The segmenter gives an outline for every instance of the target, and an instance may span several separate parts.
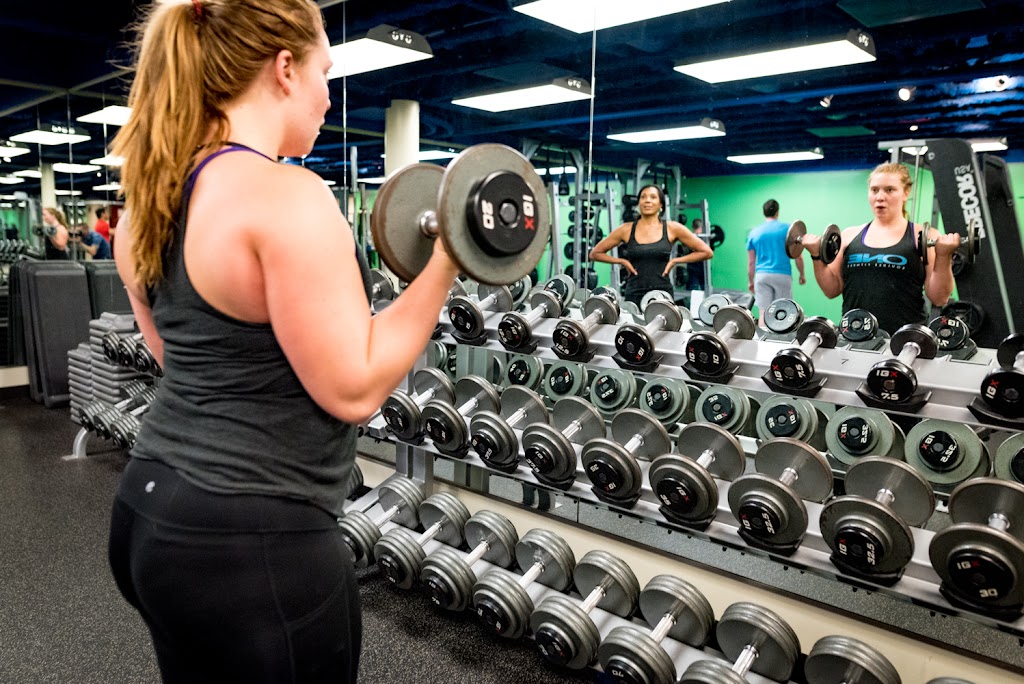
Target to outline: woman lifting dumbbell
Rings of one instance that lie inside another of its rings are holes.
[[[842,241],[838,257],[827,265],[820,258],[820,238],[809,234],[803,237],[802,244],[811,254],[815,278],[824,293],[829,299],[843,295],[843,312],[858,308],[870,311],[878,318],[879,326],[891,334],[908,323],[924,323],[927,319],[925,297],[935,306],[945,306],[953,289],[952,256],[960,247],[960,236],[954,233],[946,234],[930,229],[926,240],[935,244],[927,247],[928,259],[922,259],[919,249],[920,228],[907,219],[905,207],[913,185],[908,169],[901,164],[887,163],[876,167],[869,177],[869,200],[874,216],[873,220],[864,226],[852,226],[842,231]]]
[[[590,260],[619,265],[625,270],[622,288],[623,297],[639,306],[645,294],[652,291],[660,290],[671,293],[673,288],[669,275],[673,268],[681,264],[704,261],[713,258],[712,248],[680,223],[660,218],[665,206],[664,194],[655,184],[642,187],[638,196],[639,218],[631,223],[623,223],[597,244],[590,253]],[[672,258],[671,253],[676,241],[689,248],[689,253],[684,256]],[[620,257],[610,256],[607,252],[620,245]]]
[[[63,213],[59,209],[52,207],[44,207],[42,211],[43,233],[46,238],[45,247],[45,259],[50,260],[66,260],[70,258],[67,248],[70,236],[66,219]]]
[[[116,261],[141,330],[165,376],[126,466],[113,508],[109,554],[117,586],[149,625],[162,676],[166,682],[229,681],[356,681],[361,644],[361,617],[353,560],[339,525],[355,455],[356,426],[370,417],[405,377],[428,343],[458,270],[440,240],[414,253],[423,260],[413,281],[390,306],[371,318],[368,297],[372,284],[334,197],[315,173],[301,167],[276,163],[280,157],[303,157],[311,151],[331,101],[327,78],[332,63],[321,13],[312,0],[196,0],[152,3],[142,29],[130,100],[132,114],[115,139],[114,152],[126,158],[120,175],[127,206],[116,244]]]

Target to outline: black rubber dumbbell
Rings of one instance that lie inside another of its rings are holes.
[[[905,403],[913,399],[918,389],[918,380],[913,365],[917,359],[930,359],[935,357],[938,349],[938,341],[934,332],[925,326],[916,324],[907,324],[898,329],[890,341],[890,350],[898,357],[883,360],[873,365],[869,371],[865,384],[875,398],[887,404],[896,404]]]

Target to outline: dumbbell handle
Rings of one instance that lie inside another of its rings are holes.
[[[709,449],[705,449],[696,461],[698,465],[706,469],[710,465],[717,459],[714,451]]]
[[[644,444],[644,436],[638,433],[633,435],[630,439],[624,446],[625,450],[632,454]]]
[[[732,667],[732,671],[742,676],[746,674],[750,669],[759,656],[757,648],[752,645],[747,645],[740,654]]]
[[[604,321],[604,316],[601,310],[596,310],[583,319],[580,324],[582,328],[588,335],[596,326]]]
[[[883,505],[888,507],[896,499],[894,492],[886,488],[882,488],[876,493],[875,500]]]
[[[921,348],[916,342],[909,342],[904,345],[897,358],[901,362],[909,366],[913,364],[921,353]]]
[[[528,416],[528,409],[525,407],[519,409],[509,416],[506,422],[509,427],[514,427],[519,424],[522,420]]]
[[[1005,531],[1009,529],[1011,525],[1009,518],[1005,514],[997,512],[989,516],[988,525],[993,528],[1000,531]]]
[[[382,288],[383,284],[379,282],[372,285],[371,294],[371,299],[372,299],[378,296]]]
[[[524,589],[525,589],[536,580],[543,572],[545,568],[544,564],[538,560],[530,568],[527,572],[518,579],[518,584]]]
[[[444,528],[445,524],[449,522],[447,517],[443,517],[428,528],[417,538],[416,543],[421,546],[422,546],[428,541],[432,539]]]
[[[491,543],[489,539],[484,539],[472,550],[465,560],[466,565],[470,567],[480,560],[488,551],[491,547]]]
[[[577,419],[567,425],[562,432],[563,436],[570,440],[575,435],[582,430],[583,426],[581,420]]]
[[[663,329],[667,321],[664,315],[659,314],[650,322],[643,326],[643,328],[648,334],[652,335]]]
[[[800,349],[808,356],[812,356],[821,345],[823,341],[821,335],[816,332],[810,332],[802,344],[801,342]]]
[[[676,617],[671,613],[666,613],[651,633],[650,637],[655,643],[659,643],[664,640],[668,633],[676,624]]]
[[[542,302],[541,304],[531,309],[524,315],[524,319],[528,325],[533,326],[536,322],[552,313],[549,309],[549,302]]]
[[[788,487],[798,480],[799,476],[796,470],[792,468],[786,468],[779,477],[779,481],[784,485]]]
[[[472,412],[480,403],[480,397],[478,395],[473,397],[457,408],[457,412],[461,415],[465,416]]]
[[[489,311],[492,305],[497,302],[498,298],[498,293],[493,293],[478,302],[478,306],[481,311]]]
[[[611,580],[607,579],[595,587],[583,602],[580,607],[584,614],[589,614],[607,594],[607,586]]]
[[[717,333],[719,338],[723,342],[727,342],[731,340],[739,330],[738,326],[734,321],[730,321]]]
[[[421,408],[429,401],[435,397],[437,393],[437,387],[432,387],[424,392],[413,396],[412,399],[417,406]]]

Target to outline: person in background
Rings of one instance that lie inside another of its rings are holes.
[[[108,555],[117,587],[148,625],[164,682],[326,683],[356,681],[362,638],[361,610],[353,556],[337,523],[349,493],[358,431],[408,375],[428,343],[458,270],[437,239],[424,269],[389,307],[370,317],[369,274],[334,196],[315,172],[276,160],[310,154],[331,103],[328,75],[333,63],[320,9],[312,0],[188,0],[148,3],[138,34],[128,121],[118,132],[111,153],[125,157],[120,176],[126,203],[115,242],[116,262],[138,325],[164,375],[121,478],[113,506]]]
[[[913,186],[908,168],[896,162],[878,165],[871,173],[868,182],[868,197],[873,215],[871,222],[843,229],[839,257],[827,266],[820,259],[820,236],[808,233],[802,242],[811,256],[816,280],[827,298],[843,297],[842,313],[857,308],[867,309],[876,316],[880,327],[891,334],[907,323],[924,323],[928,316],[925,306],[925,297],[936,307],[945,306],[953,290],[952,256],[960,247],[960,236],[954,233],[944,234],[930,228],[927,239],[937,242],[929,251],[927,267],[921,260],[917,247],[921,227],[908,220],[905,207]]]
[[[762,207],[765,222],[753,229],[747,238],[748,262],[748,290],[754,294],[755,304],[759,310],[759,324],[764,326],[764,312],[775,299],[792,299],[792,268],[791,261],[786,251],[786,236],[791,224],[779,221],[779,204],[775,199],[769,199]],[[806,282],[803,258],[802,254],[795,260],[799,276],[799,284],[803,286]]]
[[[107,219],[107,207],[98,207],[95,211],[96,221],[92,229],[110,243],[111,238],[111,227]]]
[[[81,246],[83,250],[87,253],[95,260],[108,260],[112,258],[111,248],[107,240],[97,232],[90,229],[87,224],[80,224],[71,234],[71,241]]]
[[[50,260],[67,260],[71,258],[67,248],[70,236],[66,219],[62,211],[54,207],[44,207],[42,210],[43,232],[45,239],[45,259]]]
[[[622,290],[623,298],[639,305],[644,295],[653,290],[662,290],[672,295],[673,288],[668,276],[676,265],[707,260],[714,256],[711,248],[679,222],[661,219],[665,204],[662,190],[655,185],[646,185],[639,191],[637,209],[641,217],[631,223],[623,223],[594,247],[590,254],[590,260],[619,265],[624,269]],[[691,251],[687,254],[676,258],[671,257],[673,245],[678,242]],[[620,245],[620,257],[613,257],[606,253]]]

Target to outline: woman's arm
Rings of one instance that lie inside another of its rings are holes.
[[[694,263],[711,259],[714,253],[710,246],[679,222],[669,221],[667,225],[670,242],[680,242],[690,250],[689,254],[669,260],[662,275],[667,275],[675,266],[685,263]]]
[[[132,238],[127,213],[121,219],[123,227],[122,238],[118,240],[115,246],[115,261],[118,272],[126,288],[131,306],[139,329],[150,350],[159,366],[163,367],[163,342],[156,330],[148,300],[144,289],[138,286],[131,252]]]
[[[820,288],[827,298],[832,299],[842,294],[843,287],[842,270],[847,245],[856,237],[862,226],[852,226],[842,231],[842,238],[841,247],[837,257],[831,264],[826,265],[821,261],[813,258],[820,255],[820,235],[808,233],[803,238],[802,243],[812,258],[812,265],[815,278]]]
[[[591,251],[589,255],[590,260],[598,262],[622,265],[632,276],[637,274],[635,269],[628,259],[617,257],[612,257],[606,253],[626,241],[627,232],[631,229],[631,224],[621,224],[605,238],[598,243]]]
[[[941,307],[946,305],[955,285],[955,281],[952,271],[952,256],[960,247],[960,235],[956,233],[942,234],[933,228],[929,230],[928,239],[936,242],[935,246],[928,248],[929,255],[926,271],[924,290],[927,297],[934,306]]]

